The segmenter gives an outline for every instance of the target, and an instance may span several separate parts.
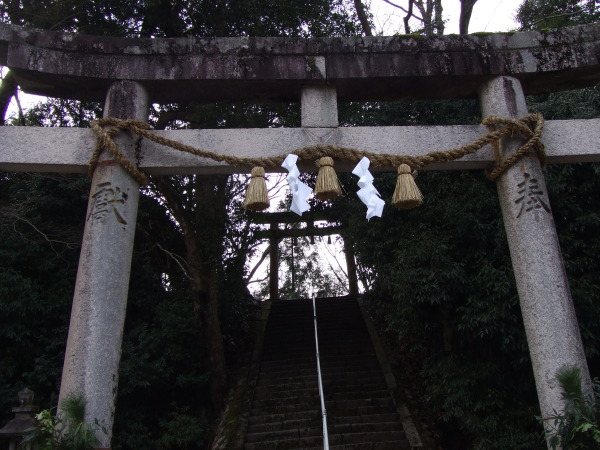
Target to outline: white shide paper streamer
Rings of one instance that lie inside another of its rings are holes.
[[[308,204],[307,199],[312,192],[312,189],[307,185],[298,179],[299,171],[296,164],[298,156],[294,154],[289,154],[285,159],[281,166],[288,171],[287,179],[292,195],[292,202],[290,210],[301,216],[303,212],[310,210],[310,205]]]
[[[366,217],[368,220],[373,217],[381,217],[385,202],[380,198],[380,194],[373,185],[374,178],[368,169],[371,161],[366,157],[363,157],[352,171],[353,174],[359,177],[358,185],[360,189],[357,194],[360,199],[367,207],[367,212]]]

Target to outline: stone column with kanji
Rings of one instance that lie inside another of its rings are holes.
[[[106,434],[99,432],[100,448],[110,448],[118,383],[120,358],[139,196],[139,184],[116,161],[103,154],[93,175],[77,276],[59,398],[59,403],[70,395],[82,396],[86,400],[85,421],[90,424],[97,421],[107,430]],[[106,99],[104,117],[130,118],[147,121],[149,107],[148,96],[143,86],[131,81],[120,81],[110,86]],[[116,144],[134,161],[137,137],[122,133],[115,137]]]

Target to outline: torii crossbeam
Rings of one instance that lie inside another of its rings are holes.
[[[302,127],[297,129],[205,130],[164,131],[168,137],[217,152],[239,155],[269,156],[312,144],[310,136],[327,137],[328,143],[374,151],[412,155],[464,145],[486,131],[479,126],[338,128],[337,102],[431,98],[479,97],[482,114],[518,118],[528,113],[524,94],[588,87],[600,81],[600,24],[586,25],[557,31],[458,36],[416,36],[292,39],[284,38],[223,38],[131,39],[95,37],[26,29],[0,23],[0,63],[12,69],[22,89],[35,94],[84,100],[105,100],[104,116],[147,120],[149,102],[265,100],[302,102]],[[60,396],[79,391],[87,400],[86,421],[100,420],[109,431],[100,444],[107,449],[110,445],[139,185],[115,162],[104,157],[94,174],[76,284]],[[589,376],[540,165],[535,155],[530,155],[508,170],[497,183],[543,418],[564,407],[555,375],[565,364],[580,367],[588,384]],[[0,169],[10,171],[40,171],[83,172],[96,141],[90,130],[19,128],[0,127]],[[600,160],[600,120],[548,122],[544,140],[551,163]],[[151,174],[234,172],[236,168],[183,154],[144,141],[139,158],[141,168]],[[514,139],[504,139],[495,149],[489,148],[458,161],[430,165],[429,170],[487,168],[513,152],[520,144]],[[532,213],[522,207],[523,197],[534,184],[545,207]],[[133,158],[136,148],[130,137],[120,136],[117,144]]]

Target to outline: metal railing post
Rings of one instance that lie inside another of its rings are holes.
[[[318,376],[318,381],[319,393],[321,405],[322,418],[323,426],[323,446],[324,450],[329,450],[329,442],[327,422],[327,415],[325,405],[324,395],[320,362],[319,344],[318,340],[316,307],[314,295],[312,298],[313,306],[314,328],[315,334],[316,356]]]

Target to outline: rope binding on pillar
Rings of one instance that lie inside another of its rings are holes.
[[[316,194],[317,198],[328,200],[335,198],[341,193],[338,179],[333,168],[333,159],[357,163],[364,157],[368,157],[373,167],[392,166],[398,167],[398,178],[393,200],[394,205],[400,209],[409,209],[420,205],[424,199],[414,180],[415,171],[433,163],[455,160],[476,152],[488,144],[498,143],[500,139],[520,135],[526,142],[513,154],[491,170],[485,173],[492,182],[496,180],[512,165],[532,151],[536,153],[543,167],[545,165],[546,155],[541,140],[544,124],[543,115],[534,113],[519,119],[512,119],[493,116],[485,118],[482,122],[488,129],[488,133],[468,144],[454,149],[435,151],[418,156],[376,153],[357,149],[326,144],[318,144],[299,148],[289,152],[304,161],[316,160],[320,169],[317,181]],[[108,117],[91,122],[91,128],[97,137],[97,144],[89,162],[89,174],[93,174],[101,153],[106,150],[142,185],[147,184],[148,178],[118,147],[113,139],[118,133],[129,132],[154,142],[177,150],[237,167],[252,169],[251,184],[255,183],[255,188],[248,188],[248,194],[259,195],[259,200],[255,201],[246,200],[244,204],[247,209],[258,210],[267,208],[269,204],[264,183],[264,172],[269,169],[279,169],[287,154],[270,157],[256,158],[244,158],[228,155],[224,155],[190,146],[155,134],[149,124],[138,120],[130,119],[125,120]]]

